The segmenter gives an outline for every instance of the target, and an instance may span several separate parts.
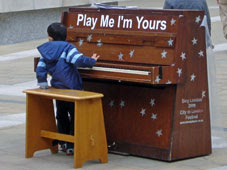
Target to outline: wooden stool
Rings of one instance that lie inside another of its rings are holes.
[[[50,88],[45,90],[39,89],[24,90],[24,93],[26,93],[26,136],[25,157],[28,158],[33,157],[34,152],[45,149],[50,149],[52,153],[58,153],[58,146],[52,146],[53,139],[57,139],[60,140],[74,143],[74,168],[81,168],[84,161],[99,159],[101,163],[105,163],[108,161],[107,154],[107,146],[103,115],[101,98],[103,97],[103,94],[85,91],[62,89],[58,89]],[[57,133],[57,129],[56,124],[53,103],[53,99],[71,102],[75,103],[75,116],[74,136],[63,134]]]

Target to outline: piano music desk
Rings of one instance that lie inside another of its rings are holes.
[[[50,88],[45,90],[39,89],[32,89],[23,91],[26,95],[26,142],[25,157],[28,158],[33,157],[34,152],[45,149],[50,149],[53,154],[58,152],[57,146],[52,146],[53,139],[56,139],[74,143],[74,168],[81,168],[84,161],[99,159],[101,163],[105,163],[108,161],[107,154],[107,145],[106,138],[103,115],[101,99],[103,95],[99,93],[95,93],[86,91],[59,89]],[[57,130],[54,112],[53,99],[56,99],[75,103],[75,117],[74,136],[64,134],[56,133]]]

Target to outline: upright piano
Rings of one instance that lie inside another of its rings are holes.
[[[109,152],[123,153],[162,160],[167,161],[171,161],[211,154],[211,134],[210,125],[209,102],[205,37],[205,29],[202,25],[204,15],[204,11],[188,10],[164,10],[142,9],[110,9],[88,8],[72,8],[62,14],[62,23],[68,28],[67,41],[73,44],[86,56],[91,56],[94,52],[101,56],[93,68],[79,68],[83,81],[84,89],[104,94],[103,105],[105,123]]]

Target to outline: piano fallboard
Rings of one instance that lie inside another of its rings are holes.
[[[124,69],[117,68],[99,67],[96,66],[92,68],[79,68],[80,75],[84,78],[93,78],[97,79],[123,81],[129,82],[133,82],[149,84],[157,85],[162,84],[177,84],[177,79],[176,68],[173,66],[165,66],[159,67],[161,66],[153,66],[148,68],[150,69],[146,70]]]

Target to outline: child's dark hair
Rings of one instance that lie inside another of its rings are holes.
[[[63,24],[59,23],[52,23],[52,24],[48,26],[47,30],[48,36],[52,37],[54,41],[65,41],[66,39],[67,33],[67,29]]]

